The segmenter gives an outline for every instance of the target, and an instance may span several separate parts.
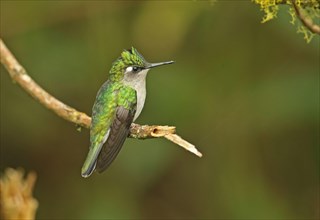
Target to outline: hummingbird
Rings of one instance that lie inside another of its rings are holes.
[[[113,62],[108,79],[101,87],[98,92],[92,110],[92,119],[90,129],[90,148],[82,168],[81,173],[82,177],[89,177],[94,170],[100,173],[107,169],[117,156],[129,133],[130,126],[139,116],[144,106],[146,95],[146,77],[148,72],[151,68],[174,63],[174,61],[170,61],[157,63],[149,63],[144,58],[134,47],[122,52],[120,57]]]

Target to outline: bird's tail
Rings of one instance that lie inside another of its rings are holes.
[[[97,159],[98,156],[101,150],[103,144],[99,144],[98,146],[91,146],[89,150],[89,152],[85,161],[82,167],[81,173],[82,177],[86,178],[90,176],[94,170],[96,165]]]

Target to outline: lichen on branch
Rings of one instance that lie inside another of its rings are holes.
[[[316,24],[315,21],[319,21],[320,15],[320,0],[251,0],[256,4],[260,5],[260,8],[265,14],[262,20],[262,24],[277,17],[277,14],[280,8],[280,5],[288,5],[289,7],[288,11],[292,18],[290,23],[297,26],[297,32],[304,34],[304,39],[309,43],[316,34],[320,35],[320,28],[319,24]],[[295,23],[298,18],[302,23]]]

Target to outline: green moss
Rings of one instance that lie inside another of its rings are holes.
[[[300,22],[296,22],[297,18],[297,16],[295,10],[292,5],[292,2],[289,0],[251,0],[255,3],[260,5],[260,8],[265,14],[262,20],[262,24],[277,17],[277,14],[279,10],[279,4],[288,5],[292,6],[288,9],[289,15],[290,13],[292,20],[289,22],[297,27],[297,33],[301,33],[304,35],[304,39],[309,43],[312,39],[314,35],[313,33]],[[320,4],[318,0],[296,0],[296,3],[300,10],[303,15],[309,19],[313,20],[318,20],[320,17]]]

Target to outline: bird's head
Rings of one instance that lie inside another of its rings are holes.
[[[139,79],[145,78],[146,75],[149,69],[155,67],[163,65],[171,64],[175,61],[162,62],[158,63],[151,63],[147,62],[141,54],[133,47],[131,49],[125,50],[121,53],[121,55],[112,65],[112,67],[110,71],[110,80],[117,81],[123,81],[128,82]]]

